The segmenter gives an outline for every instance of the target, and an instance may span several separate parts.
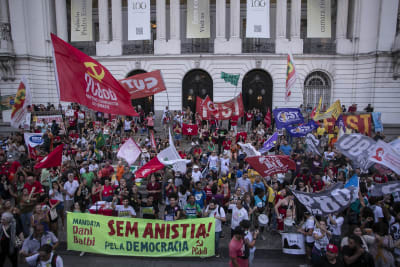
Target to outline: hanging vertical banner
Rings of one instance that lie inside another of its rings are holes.
[[[269,16],[270,10],[269,12],[270,0],[247,0],[246,28],[246,38],[270,38],[270,27],[269,22],[270,18]]]
[[[307,38],[331,38],[331,0],[307,0]]]
[[[210,4],[209,0],[187,0],[187,33],[186,38],[210,38]]]
[[[80,41],[93,41],[92,20],[92,0],[71,0],[71,42]]]
[[[128,40],[150,40],[150,31],[151,33],[150,25],[151,27],[150,18],[150,0],[128,0]]]

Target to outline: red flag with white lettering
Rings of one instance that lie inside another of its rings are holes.
[[[185,135],[189,135],[193,136],[198,134],[198,125],[196,124],[187,124],[183,123],[182,126],[182,134]]]
[[[34,166],[35,169],[44,168],[48,168],[60,166],[62,161],[63,144],[62,144],[58,146],[50,153],[38,163]]]
[[[262,177],[273,175],[279,173],[285,173],[289,170],[293,170],[297,167],[295,163],[289,156],[277,155],[271,155],[267,156],[260,156],[248,157],[244,160],[249,163]]]
[[[134,116],[139,116],[130,103],[130,95],[126,90],[112,75],[104,66],[89,56],[52,34],[51,35],[54,51],[54,63],[56,70],[56,78],[61,101],[74,102],[84,105],[91,109],[105,113]]]
[[[244,114],[244,110],[242,96],[240,93],[239,95],[231,100],[223,102],[214,102],[207,96],[204,100],[197,96],[196,103],[196,112],[200,115],[202,119],[207,120],[213,115],[217,120],[228,120],[235,115],[241,118]]]
[[[119,80],[122,86],[129,92],[131,99],[135,99],[147,97],[166,90],[166,89],[160,70],[156,70],[151,72],[140,74],[135,75],[125,79]]]

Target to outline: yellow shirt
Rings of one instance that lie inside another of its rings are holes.
[[[254,184],[254,179],[255,181],[256,176],[260,176],[260,174],[256,171],[252,169],[249,169],[247,173],[248,174],[248,178],[251,180],[251,184]]]
[[[274,188],[268,187],[268,201],[269,203],[273,203],[274,205],[276,193],[273,189]]]
[[[320,126],[317,130],[317,135],[320,135],[321,136],[325,134],[325,128],[321,127]]]

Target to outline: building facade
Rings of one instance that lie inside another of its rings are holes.
[[[204,97],[208,95],[215,101],[227,101],[242,92],[245,108],[257,107],[264,111],[268,108],[281,107],[315,106],[322,95],[325,107],[338,99],[346,106],[356,103],[361,110],[370,103],[381,113],[384,124],[400,124],[400,64],[399,0],[331,0],[331,38],[307,38],[307,0],[270,0],[270,39],[246,38],[246,0],[210,0],[210,11],[211,37],[203,39],[186,39],[186,0],[151,0],[151,41],[127,41],[127,0],[93,0],[93,42],[70,42],[75,46],[102,63],[118,79],[159,69],[162,73],[168,91],[133,102],[159,114],[167,105],[173,110],[180,110],[187,107],[195,108],[196,96]],[[21,77],[26,76],[33,92],[33,103],[58,103],[59,99],[55,83],[50,33],[54,33],[66,41],[70,41],[71,15],[71,0],[0,0],[0,95],[5,96],[15,94]],[[289,101],[285,102],[285,89],[286,67],[288,51],[293,54],[297,75],[297,81]],[[221,72],[240,75],[238,87],[228,83],[221,78]]]

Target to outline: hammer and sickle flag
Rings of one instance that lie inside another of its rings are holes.
[[[93,110],[105,113],[112,114],[134,116],[139,116],[130,103],[130,95],[103,65],[74,47],[52,34],[51,37],[54,50],[54,62],[57,84],[61,101],[74,102],[84,105]]]

